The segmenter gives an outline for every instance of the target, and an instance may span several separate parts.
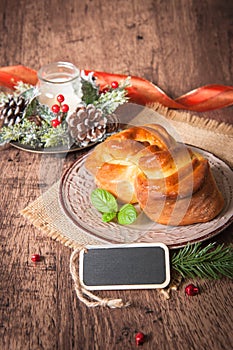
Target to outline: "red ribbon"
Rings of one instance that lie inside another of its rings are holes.
[[[20,65],[16,65],[18,66],[13,66],[1,67],[0,70],[0,86],[9,87],[7,88],[13,89],[17,83],[17,82],[22,81],[25,83],[31,84],[32,85],[36,85],[37,81],[38,81],[37,72],[34,70],[30,68]]]
[[[218,109],[233,105],[233,86],[217,85],[208,85],[200,87],[185,94],[175,99],[170,98],[167,94],[154,84],[147,80],[136,76],[131,76],[131,86],[127,88],[130,101],[142,105],[146,105],[156,103],[160,103],[168,108],[189,110],[201,112]],[[36,70],[20,65],[17,66],[12,66],[0,68],[0,85],[13,89],[19,80],[32,85],[37,84],[38,79]],[[96,71],[94,74],[101,89],[105,88],[107,86],[111,85],[111,82],[115,81],[119,82],[123,80],[127,77],[126,75],[101,72]],[[85,70],[86,73],[91,72],[90,70]]]

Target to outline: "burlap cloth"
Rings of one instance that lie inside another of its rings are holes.
[[[157,105],[152,108],[165,117],[167,122],[180,136],[183,142],[202,148],[214,154],[233,167],[233,125],[223,123],[219,123],[214,120],[201,118],[197,116],[182,112],[170,110],[161,106]],[[100,241],[96,240],[92,237],[88,235],[80,228],[75,225],[65,214],[60,204],[59,197],[59,180],[51,188],[23,210],[21,212],[24,216],[32,222],[34,226],[41,230],[44,234],[61,243],[72,248],[80,248],[87,245],[91,245],[100,244]],[[134,122],[136,124],[142,124],[155,121],[149,115],[147,120],[143,120],[140,114]]]

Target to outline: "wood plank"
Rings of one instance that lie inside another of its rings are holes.
[[[88,308],[77,299],[69,269],[70,249],[54,241],[38,230],[18,213],[52,185],[78,156],[75,152],[64,157],[44,156],[11,148],[0,152],[1,169],[0,244],[0,350],[34,349],[43,350],[100,349],[135,349],[135,333],[142,330],[147,336],[143,349],[159,349],[163,350],[198,349],[229,350],[233,347],[232,338],[232,284],[227,278],[216,281],[200,280],[186,280],[177,292],[173,290],[171,299],[167,300],[156,290],[132,291],[105,291],[95,292],[102,297],[121,298],[132,302],[132,307],[120,310],[116,309]],[[81,68],[141,76],[152,81],[174,98],[201,85],[210,84],[232,85],[233,16],[233,2],[228,0],[180,1],[139,0],[123,1],[92,0],[43,1],[10,0],[0,2],[0,66],[22,64],[37,69],[46,63],[58,60],[69,60]],[[199,114],[205,117],[232,123],[232,108]],[[184,286],[193,281],[200,287],[201,293],[193,298],[185,295]],[[216,238],[217,242],[232,242],[232,226]],[[35,253],[41,254],[43,260],[37,264],[32,263],[31,255]]]

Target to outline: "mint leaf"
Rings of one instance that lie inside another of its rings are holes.
[[[109,222],[116,217],[116,212],[110,213],[110,212],[108,213],[103,213],[102,217],[102,221],[105,222]]]
[[[120,211],[118,213],[118,220],[119,224],[126,225],[133,223],[136,220],[137,216],[137,212],[133,205],[131,204],[125,204],[125,205],[121,207]]]
[[[106,190],[97,188],[98,189],[93,190],[91,194],[91,201],[94,207],[99,211],[103,213],[116,213],[118,209],[117,202],[114,196]]]
[[[136,220],[137,216],[137,212],[133,205],[131,204],[124,204],[118,212],[118,207],[117,202],[115,198],[111,193],[106,190],[98,188],[91,192],[91,201],[93,205],[98,211],[102,213],[102,221],[105,222],[109,222],[113,219],[117,217],[118,223],[122,225],[127,225],[132,223]]]

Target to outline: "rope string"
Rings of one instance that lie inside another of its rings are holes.
[[[83,302],[86,306],[91,307],[95,307],[99,306],[113,308],[120,308],[127,307],[131,304],[128,302],[124,303],[121,299],[117,299],[101,298],[97,296],[91,292],[85,289],[81,284],[78,272],[77,273],[77,268],[79,256],[81,249],[86,249],[82,247],[78,248],[76,248],[72,253],[70,257],[70,272],[74,282],[74,286],[75,288],[76,294],[79,300]]]

